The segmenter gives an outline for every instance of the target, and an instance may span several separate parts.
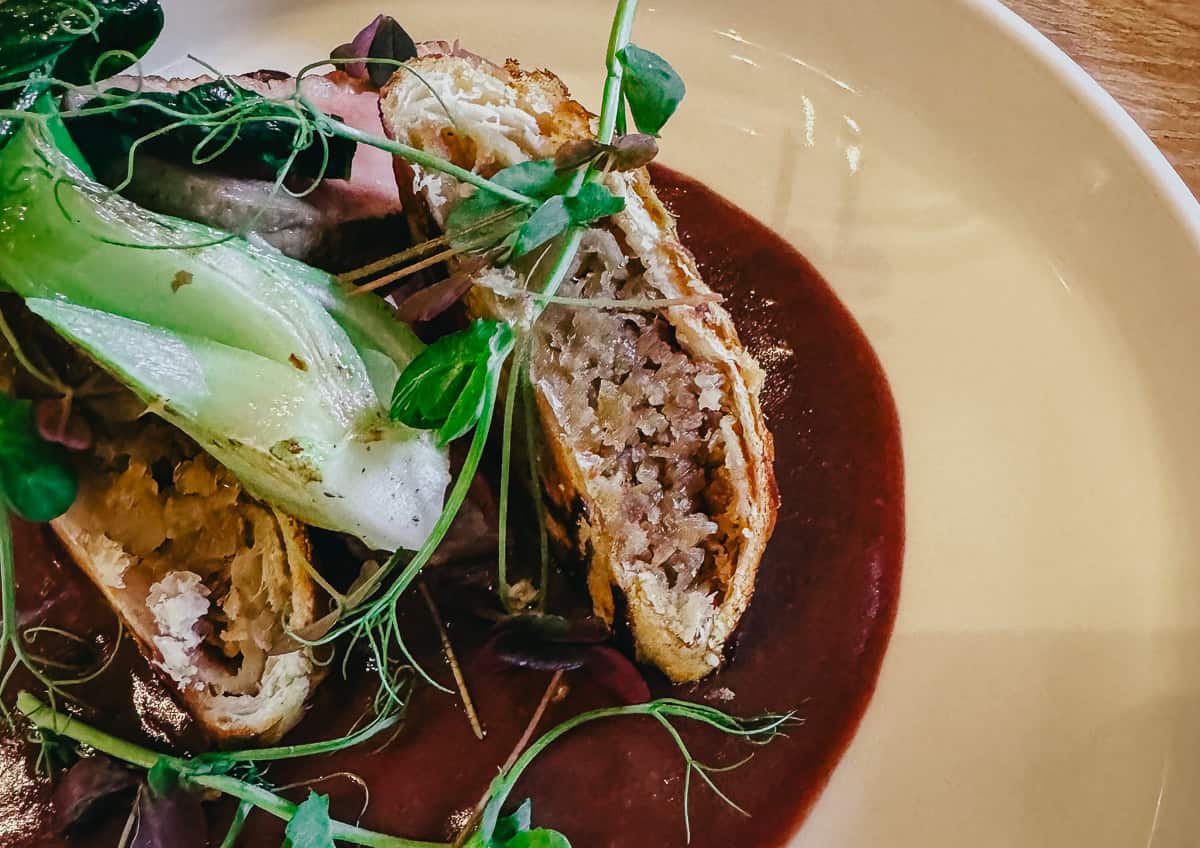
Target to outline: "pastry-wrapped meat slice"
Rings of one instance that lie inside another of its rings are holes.
[[[751,600],[758,566],[775,521],[777,497],[772,469],[773,447],[759,404],[762,370],[740,343],[731,319],[705,284],[644,170],[606,175],[605,186],[625,201],[625,210],[586,233],[580,255],[559,295],[604,300],[607,308],[550,305],[534,324],[530,372],[544,435],[543,482],[554,533],[585,559],[595,612],[610,621],[622,614],[628,619],[640,657],[656,665],[675,681],[699,680],[720,665],[728,641]],[[396,140],[440,155],[486,176],[523,161],[552,158],[564,142],[592,136],[591,118],[550,72],[524,72],[513,62],[502,68],[462,53],[421,58],[411,74],[401,70],[384,90],[381,102],[385,128]],[[435,236],[456,204],[472,191],[453,179],[397,160],[397,176],[417,238]],[[529,297],[513,295],[537,261],[536,252],[513,266],[481,270],[466,301],[472,315],[528,324],[536,311]],[[687,302],[655,309],[646,300]],[[631,300],[630,309],[613,308],[612,300]]]
[[[99,588],[152,663],[164,673],[201,726],[215,739],[275,741],[302,718],[305,702],[323,674],[308,649],[294,644],[287,633],[313,623],[317,609],[307,529],[246,494],[233,476],[179,431],[150,416],[133,417],[141,411],[134,399],[113,391],[120,402],[104,402],[104,417],[92,416],[97,437],[94,451],[79,455],[80,492],[72,508],[51,525],[77,563]]]

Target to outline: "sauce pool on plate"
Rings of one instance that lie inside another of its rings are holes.
[[[658,677],[651,680],[652,693],[704,702],[738,715],[795,710],[800,723],[766,747],[754,748],[700,726],[677,722],[697,761],[721,768],[755,755],[744,767],[712,777],[750,817],[729,808],[693,777],[690,802],[691,844],[700,848],[783,846],[800,823],[852,737],[874,690],[898,603],[904,537],[902,456],[896,410],[881,366],[861,330],[814,268],[771,230],[692,179],[656,165],[653,178],[709,284],[725,297],[743,340],[768,373],[762,399],[776,443],[776,472],[782,503],[774,535],[760,569],[755,597],[736,637],[728,666],[701,684],[673,689]],[[352,772],[370,787],[370,803],[360,823],[369,828],[420,839],[446,840],[465,819],[512,748],[545,690],[550,674],[499,668],[484,658],[487,624],[457,612],[452,592],[430,578],[487,734],[482,742],[474,737],[457,697],[426,688],[415,695],[404,726],[385,751],[372,744],[326,757],[274,765],[270,778],[277,785],[326,777],[312,788],[331,795],[334,815],[354,822],[363,806],[362,788],[337,773]],[[634,717],[588,725],[547,749],[518,785],[511,800],[533,799],[534,823],[562,831],[576,848],[685,845],[683,802],[685,768],[678,750],[654,720]],[[147,745],[194,749],[199,744],[137,653],[126,645],[121,662],[101,680],[80,691],[88,719]],[[63,843],[46,832],[50,822],[49,793],[22,758],[19,740],[3,741],[0,811],[15,815],[0,827],[0,845],[111,846],[129,810],[125,803]],[[66,585],[75,614],[49,613],[60,623],[74,619],[76,632],[112,633],[114,625],[95,592],[64,561],[45,531],[26,527],[16,536],[22,602],[43,603]],[[372,674],[354,674],[345,682],[335,669],[319,689],[306,721],[288,738],[300,741],[326,738],[349,729],[369,705]],[[583,710],[613,704],[612,696],[581,672],[572,672],[562,699],[550,704],[541,731]],[[413,648],[428,670],[450,681],[425,607],[415,602],[404,613]],[[283,827],[264,813],[254,812],[239,845],[280,844]],[[219,842],[233,806],[210,805],[211,842]]]

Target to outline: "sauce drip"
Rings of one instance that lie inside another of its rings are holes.
[[[770,230],[705,187],[669,169],[654,167],[655,183],[712,288],[725,295],[745,343],[768,371],[763,402],[776,443],[776,470],[782,503],[776,530],[760,570],[757,593],[738,633],[729,666],[700,685],[673,690],[661,677],[650,680],[654,693],[706,702],[738,715],[796,709],[803,723],[765,748],[753,749],[706,728],[678,724],[699,761],[719,767],[737,763],[753,750],[753,761],[715,779],[751,816],[737,814],[693,778],[689,813],[695,848],[768,848],[785,844],[814,801],[850,740],[872,695],[894,621],[899,592],[904,533],[901,445],[896,411],[882,369],[861,330],[812,266]],[[521,733],[549,681],[549,674],[496,668],[482,658],[487,625],[456,611],[456,597],[434,573],[430,579],[488,735],[476,741],[456,697],[423,688],[415,697],[402,733],[381,753],[373,746],[271,769],[276,785],[352,771],[368,783],[372,797],[362,825],[414,838],[446,839],[474,806]],[[674,745],[654,721],[637,717],[589,725],[548,749],[516,788],[511,800],[534,799],[534,824],[561,830],[576,848],[684,845],[684,766]],[[130,738],[185,750],[198,744],[187,733],[155,675],[127,644],[113,672],[78,694],[94,707],[85,716]],[[67,565],[46,531],[23,526],[16,539],[24,610],[57,598],[55,618],[78,632],[111,633],[115,625],[93,589]],[[13,776],[0,781],[0,844],[63,844],[34,834],[49,817],[46,784],[35,779],[16,739],[0,744],[2,770]],[[340,681],[335,671],[320,688],[306,720],[289,740],[324,739],[348,729],[369,705],[370,674]],[[541,731],[584,709],[612,704],[612,697],[578,671],[567,675],[569,694],[549,707]],[[449,683],[429,614],[418,601],[405,611],[412,647],[428,669]],[[362,804],[361,790],[342,777],[312,785],[331,795],[334,815],[353,822]],[[125,820],[126,806],[66,842],[71,846],[109,846]],[[280,844],[282,827],[262,812],[253,814],[240,845]],[[210,804],[213,845],[219,841],[233,807]]]

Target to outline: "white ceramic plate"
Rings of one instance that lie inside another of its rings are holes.
[[[637,40],[667,55],[689,81],[690,95],[666,139],[664,161],[707,181],[791,239],[823,272],[867,330],[891,378],[902,416],[908,480],[909,542],[899,620],[878,693],[849,752],[796,843],[797,847],[1194,846],[1200,823],[1200,450],[1200,384],[1194,376],[1200,329],[1200,207],[1152,145],[1108,96],[1035,32],[991,0],[742,0],[645,0]],[[554,68],[586,103],[597,103],[611,2],[453,2],[168,1],[169,31],[147,66],[160,69],[188,50],[229,71],[297,66],[321,55],[384,7],[420,38],[459,37],[478,53]]]

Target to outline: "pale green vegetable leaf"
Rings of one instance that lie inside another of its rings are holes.
[[[36,312],[139,395],[150,409],[181,429],[238,476],[250,492],[308,524],[353,534],[375,549],[419,548],[438,518],[449,477],[448,458],[429,435],[391,421],[385,409],[397,377],[425,347],[376,297],[353,298],[331,276],[279,254],[267,245],[234,238],[204,226],[147,212],[89,180],[30,122],[0,155],[0,184],[6,187],[0,216],[0,278]]]

